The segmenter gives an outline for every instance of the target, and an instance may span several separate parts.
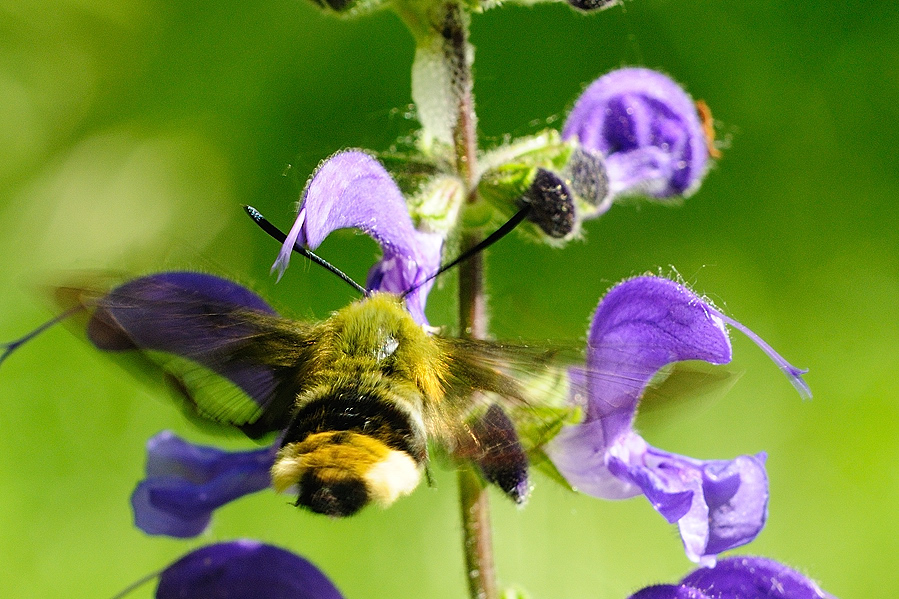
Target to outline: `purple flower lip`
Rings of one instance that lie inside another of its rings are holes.
[[[831,595],[825,592],[813,581],[796,571],[782,564],[766,558],[741,556],[724,559],[712,568],[700,568],[689,574],[678,584],[655,585],[643,589],[632,595],[628,599],[836,599]]]
[[[616,286],[603,298],[596,311],[589,331],[586,369],[571,371],[572,384],[586,391],[585,419],[579,424],[565,427],[546,447],[546,453],[569,483],[581,492],[607,499],[622,499],[643,494],[663,517],[678,524],[688,558],[701,564],[712,565],[718,553],[750,542],[762,529],[767,517],[768,488],[764,454],[740,456],[731,460],[698,460],[652,448],[633,428],[638,402],[654,374],[665,365],[686,360],[702,360],[715,365],[729,363],[732,354],[726,323],[748,334],[782,369],[801,393],[809,393],[800,371],[789,364],[755,334],[718,311],[682,285],[663,278],[647,276],[630,279]]]
[[[268,488],[271,484],[270,471],[276,455],[278,444],[258,450],[231,452],[211,447],[191,444],[169,431],[163,431],[150,439],[147,444],[146,478],[139,483],[132,495],[132,504],[136,526],[148,534],[187,538],[197,536],[207,528],[214,510],[244,495]]]
[[[159,577],[159,584],[156,591],[155,599],[210,599],[222,597],[233,599],[343,599],[342,594],[326,576],[310,562],[284,549],[250,540],[237,540],[205,546],[190,552],[163,570]]]
[[[383,249],[383,257],[370,269],[366,289],[401,293],[420,284],[415,290],[406,296],[407,307],[418,323],[427,324],[424,312],[426,297],[433,283],[424,280],[439,269],[443,238],[438,234],[418,231],[413,225],[402,193],[387,171],[375,158],[359,150],[349,150],[333,155],[316,170],[305,190],[297,217],[272,268],[279,278],[287,267],[295,243],[313,250],[333,231],[345,228],[356,228],[371,236]]]
[[[604,158],[610,189],[614,197],[629,195],[649,195],[660,199],[689,195],[698,187],[707,169],[708,153],[705,131],[695,104],[682,88],[667,76],[645,68],[624,68],[606,74],[592,83],[578,99],[563,128],[563,139],[577,141],[584,150],[598,153]]]

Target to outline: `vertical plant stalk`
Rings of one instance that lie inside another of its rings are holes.
[[[459,3],[449,2],[446,7],[441,34],[444,41],[444,55],[451,79],[450,88],[456,104],[456,115],[453,136],[457,173],[465,180],[470,194],[468,200],[472,202],[477,200],[471,194],[475,193],[476,185],[477,157],[476,116],[474,108],[471,51],[468,41],[468,24],[469,18]]]
[[[444,56],[451,75],[451,88],[457,107],[453,136],[456,171],[467,185],[467,203],[477,202],[477,154],[476,117],[474,109],[471,56],[468,40],[468,16],[461,5],[451,1],[446,6],[441,33],[444,41]],[[483,479],[470,465],[460,469],[458,477],[463,534],[463,545],[471,599],[496,599],[498,594],[495,576],[488,496]],[[478,339],[485,338],[487,331],[487,321],[483,258],[481,253],[460,264],[459,281],[459,316],[460,334],[464,337]],[[460,250],[464,252],[478,244],[484,236],[481,230],[468,230],[463,233]]]
[[[483,480],[471,465],[459,469],[458,478],[463,534],[463,545],[471,599],[494,599],[498,597],[495,575],[488,496]],[[483,338],[486,333],[486,317],[482,254],[478,254],[460,265],[459,282],[459,321],[462,336],[470,338]],[[466,233],[463,238],[462,251],[477,244],[482,236],[478,233]]]

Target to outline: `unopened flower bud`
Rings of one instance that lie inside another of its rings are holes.
[[[576,216],[573,198],[571,191],[566,183],[556,174],[540,167],[529,189],[521,198],[521,203],[531,207],[529,219],[540,227],[545,234],[553,238],[563,238],[569,235],[574,231],[576,224]]]
[[[618,3],[618,0],[567,0],[572,7],[583,11],[590,11],[606,9]]]

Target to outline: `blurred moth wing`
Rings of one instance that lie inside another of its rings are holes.
[[[223,424],[256,439],[277,432],[280,448],[272,468],[272,484],[277,492],[296,492],[298,506],[335,517],[349,516],[371,502],[386,506],[415,489],[433,453],[475,465],[483,477],[519,504],[526,501],[529,491],[528,466],[537,466],[567,486],[541,449],[564,425],[577,422],[586,407],[588,381],[605,375],[575,365],[583,361],[581,352],[569,348],[472,340],[429,334],[411,318],[399,296],[377,292],[354,302],[319,323],[297,322],[278,315],[260,296],[226,279],[196,272],[164,272],[131,280],[105,293],[69,287],[60,295],[85,308],[87,337],[98,348],[131,358],[140,372],[168,380],[193,420]],[[671,384],[678,376],[656,377]]]
[[[372,501],[386,506],[417,487],[432,449],[456,459],[476,463],[483,475],[518,503],[526,499],[528,455],[538,444],[530,439],[540,420],[534,393],[526,383],[525,368],[542,372],[551,362],[551,352],[543,349],[430,335],[410,317],[398,295],[376,293],[357,301],[317,323],[303,323],[281,317],[256,294],[226,279],[194,272],[166,272],[133,279],[103,294],[84,288],[69,288],[63,295],[81,305],[90,316],[85,327],[90,341],[100,349],[131,358],[139,373],[167,380],[194,420],[225,424],[255,438],[278,432],[281,447],[271,472],[275,490],[297,492],[297,504],[332,516],[348,516]]]

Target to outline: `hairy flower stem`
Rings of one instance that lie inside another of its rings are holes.
[[[468,42],[468,16],[460,4],[452,2],[447,4],[441,33],[444,40],[444,56],[452,76],[452,91],[456,100],[457,116],[453,132],[456,172],[465,182],[468,190],[467,201],[471,203],[477,201],[477,154],[476,121],[472,89],[471,53]],[[498,595],[495,577],[488,497],[483,480],[470,466],[460,469],[458,476],[463,533],[463,544],[471,599],[496,599]],[[471,338],[485,338],[487,331],[486,297],[484,290],[483,256],[479,253],[460,265],[459,302],[459,320],[461,336]],[[460,248],[462,252],[477,245],[484,237],[481,230],[470,230],[463,233]]]
[[[471,599],[496,599],[497,595],[487,490],[481,477],[470,466],[460,469],[458,476],[463,533],[463,544]],[[487,321],[486,316],[482,254],[478,254],[460,265],[459,302],[459,320],[462,337],[482,338],[486,335]],[[463,250],[477,244],[483,236],[479,233],[466,232],[463,237]]]
[[[441,34],[444,40],[444,58],[447,62],[448,69],[451,74],[451,91],[456,102],[456,116],[453,134],[457,172],[465,181],[470,191],[474,190],[476,186],[477,156],[476,117],[474,109],[471,53],[468,41],[468,27],[469,19],[462,6],[454,1],[446,4]],[[469,201],[475,201],[474,197],[469,197]]]

